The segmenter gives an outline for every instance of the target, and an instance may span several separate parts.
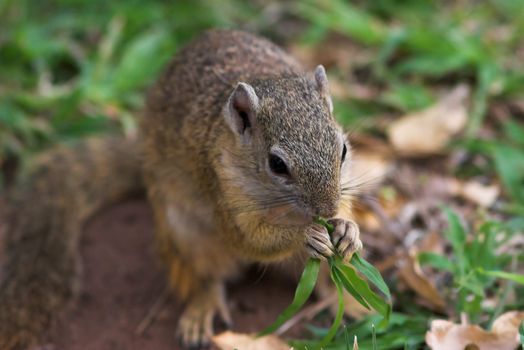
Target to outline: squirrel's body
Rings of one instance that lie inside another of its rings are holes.
[[[230,319],[224,299],[224,282],[247,263],[279,261],[308,252],[314,256],[328,256],[336,250],[346,256],[359,247],[358,231],[352,222],[340,219],[333,221],[336,227],[335,234],[330,238],[325,229],[313,223],[313,216],[333,217],[341,214],[344,184],[347,180],[346,142],[332,115],[325,73],[322,67],[317,68],[314,75],[305,73],[297,62],[275,45],[268,41],[243,32],[218,30],[207,32],[179,52],[150,92],[141,124],[141,147],[135,150],[141,154],[144,180],[155,217],[157,244],[167,265],[170,285],[187,304],[177,331],[186,345],[206,344],[212,331],[213,316],[217,310],[227,323]],[[25,327],[24,322],[30,322],[29,314],[40,312],[29,293],[11,303],[16,307],[7,307],[3,303],[16,299],[15,291],[24,287],[16,272],[24,247],[20,241],[34,239],[34,235],[42,235],[54,225],[27,229],[15,224],[16,237],[10,237],[15,243],[9,257],[8,271],[11,275],[0,291],[0,344],[13,347],[25,345],[41,335],[41,325]],[[23,316],[9,331],[1,331],[2,323],[18,314]],[[67,261],[74,261],[76,239],[68,238],[73,242],[63,242],[69,253]],[[71,226],[77,231],[86,212],[74,212]],[[57,306],[43,312],[47,322]],[[60,253],[51,265],[61,266]],[[135,170],[128,170],[134,183]],[[54,287],[42,293],[52,295]],[[107,164],[106,172],[115,167]],[[64,232],[70,228],[57,227]],[[83,203],[80,196],[74,200]],[[109,172],[104,178],[112,178]],[[69,198],[54,194],[58,198]]]

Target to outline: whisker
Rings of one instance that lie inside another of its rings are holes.
[[[260,211],[270,209],[275,207],[287,205],[296,203],[296,197],[286,198],[278,200],[269,200],[261,203],[260,201],[255,203],[251,203],[248,205],[241,205],[244,203],[240,203],[237,207],[233,207],[232,210],[234,214],[239,214]]]

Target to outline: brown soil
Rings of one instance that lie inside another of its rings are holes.
[[[135,331],[138,325],[161,295],[165,287],[165,279],[161,266],[156,259],[152,245],[153,227],[151,211],[143,200],[130,200],[107,210],[95,216],[86,226],[81,245],[83,261],[82,293],[71,309],[66,312],[54,331],[50,333],[51,343],[39,349],[54,350],[147,350],[180,349],[174,335],[182,305],[173,297],[168,300],[154,322],[143,335],[137,335]],[[235,323],[233,330],[241,332],[254,332],[271,323],[279,313],[289,304],[296,283],[277,274],[266,272],[261,268],[253,268],[244,278],[229,287],[229,304]],[[295,330],[292,334],[296,335],[300,332]]]

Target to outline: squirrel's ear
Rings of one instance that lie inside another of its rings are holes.
[[[325,69],[322,65],[318,65],[315,70],[314,74],[315,80],[317,84],[318,89],[322,97],[325,99],[331,114],[333,111],[333,106],[329,91],[329,85],[328,80]]]
[[[259,106],[259,100],[252,86],[246,83],[240,82],[231,94],[225,109],[224,115],[227,123],[232,130],[237,134],[245,137],[251,134],[251,130],[255,122],[255,116]]]

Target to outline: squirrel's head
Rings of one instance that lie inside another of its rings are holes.
[[[251,84],[240,82],[232,92],[224,109],[224,118],[232,133],[234,140],[234,148],[228,153],[235,153],[235,157],[230,157],[229,165],[234,169],[228,174],[246,197],[246,201],[238,201],[239,211],[261,211],[266,219],[275,224],[292,225],[310,223],[315,215],[329,218],[336,215],[341,199],[342,181],[349,157],[349,145],[341,129],[332,114],[332,103],[329,94],[327,77],[323,67],[318,65],[312,77],[304,76],[295,76],[253,81]]]

